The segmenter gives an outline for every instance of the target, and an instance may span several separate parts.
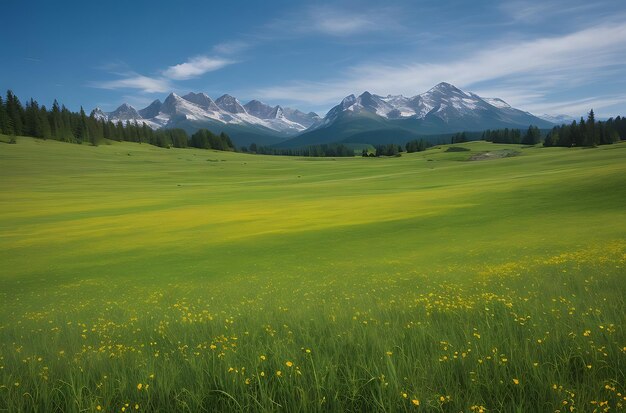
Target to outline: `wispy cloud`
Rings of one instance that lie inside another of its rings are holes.
[[[111,80],[90,82],[90,86],[103,89],[137,89],[147,93],[165,92],[172,89],[169,79],[150,77],[134,73],[124,73],[122,78]]]
[[[198,56],[191,58],[185,63],[174,65],[163,71],[163,75],[167,78],[175,80],[185,80],[198,77],[208,72],[214,71],[236,62],[232,60],[223,58],[203,56]]]
[[[346,8],[334,6],[310,6],[295,12],[289,13],[269,23],[266,27],[271,32],[299,34],[309,36],[316,34],[338,37],[344,37],[366,33],[393,32],[404,29],[399,20],[397,10],[391,8],[373,7],[358,9],[354,7]]]
[[[396,64],[364,64],[351,67],[339,77],[320,82],[299,82],[263,88],[256,92],[265,99],[283,99],[320,104],[335,102],[347,94],[367,90],[374,93],[413,94],[423,91],[441,81],[447,81],[466,88],[486,82],[494,89],[503,86],[525,89],[526,95],[540,96],[556,88],[565,88],[591,83],[605,72],[626,65],[626,56],[623,52],[623,46],[626,42],[626,23],[621,22],[584,29],[561,36],[539,38],[532,40],[492,44],[458,58],[433,63],[407,62]],[[498,95],[503,98],[510,99],[507,95]],[[518,103],[512,98],[512,104]]]
[[[376,20],[371,18],[368,14],[362,13],[345,13],[339,10],[331,8],[311,8],[309,12],[308,20],[312,29],[321,33],[332,35],[348,35],[358,33],[365,31],[369,28],[376,28]]]
[[[214,52],[219,55],[231,55],[239,53],[247,49],[251,46],[249,42],[237,40],[233,41],[229,41],[217,44],[213,48]]]
[[[102,68],[119,77],[117,79],[100,81],[93,81],[88,83],[89,86],[104,89],[136,89],[146,93],[157,93],[170,91],[174,89],[173,81],[186,80],[196,78],[209,72],[217,70],[235,62],[235,60],[218,57],[196,56],[183,63],[171,66],[161,72],[160,76],[147,76],[131,71],[117,72],[106,69],[114,69],[120,67],[120,62],[115,62]]]
[[[534,113],[543,114],[541,113],[556,114],[566,114],[575,116],[575,117],[586,114],[592,107],[596,113],[604,112],[609,108],[626,103],[626,96],[621,96],[610,95],[606,96],[596,96],[568,101],[544,102],[537,102],[528,104],[528,109]],[[608,116],[613,114],[609,112],[604,114]],[[614,114],[621,114],[618,111]]]
[[[515,23],[540,23],[564,16],[568,16],[568,20],[575,16],[589,20],[590,16],[589,12],[596,14],[600,11],[606,8],[606,1],[598,0],[593,2],[576,0],[557,0],[540,2],[528,0],[508,0],[501,3],[499,9]]]

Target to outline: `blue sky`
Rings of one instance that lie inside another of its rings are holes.
[[[323,114],[348,94],[368,91],[382,95],[391,94],[418,95],[442,80],[486,97],[499,97],[516,107],[536,113],[581,115],[593,107],[599,116],[626,115],[626,1],[564,1],[345,1],[321,2],[299,1],[193,1],[161,2],[132,0],[101,2],[4,0],[0,5],[3,17],[3,38],[0,42],[0,90],[12,89],[22,100],[31,97],[48,106],[55,97],[71,109],[100,107],[110,111],[125,101],[140,109],[156,98],[164,99],[169,92],[203,91],[214,98],[229,92],[244,103],[253,98]]]

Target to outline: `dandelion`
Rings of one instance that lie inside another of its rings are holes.
[[[401,393],[402,397],[406,399],[407,397],[408,399],[408,394],[406,393],[402,393],[402,395]]]
[[[517,378],[513,378],[513,382],[515,385],[519,385],[519,380]]]
[[[386,351],[386,355],[390,356],[394,353],[390,351]]]
[[[290,361],[288,361],[284,364],[286,364],[286,366],[291,368],[293,365],[294,364]]]
[[[279,370],[276,371],[276,376],[279,377],[283,376],[282,375],[282,372]]]
[[[139,409],[139,405],[137,404],[136,403],[134,407],[136,411],[137,410]]]
[[[97,405],[96,408],[97,411],[101,411],[102,409],[103,408],[99,405]]]
[[[311,353],[311,350],[307,348],[305,351],[308,355],[309,354]]]
[[[139,390],[139,391],[143,388],[143,384],[142,383],[138,383],[137,386],[137,390]]]
[[[261,377],[264,377],[265,375],[264,371],[261,371],[260,374]]]
[[[413,405],[418,406],[420,405],[420,401],[417,399],[412,399],[411,401]]]
[[[266,360],[266,356],[264,355],[262,355],[259,357],[261,361],[265,361]]]

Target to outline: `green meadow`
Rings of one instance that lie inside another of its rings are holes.
[[[446,152],[447,145],[395,158],[292,158],[190,149],[164,149],[143,144],[115,143],[93,147],[19,137],[16,144],[0,143],[0,412],[590,412],[623,411],[626,404],[626,142],[591,149],[526,147],[478,142],[460,144],[471,151]]]

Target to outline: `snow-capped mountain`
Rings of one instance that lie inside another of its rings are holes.
[[[243,113],[247,113],[245,109],[236,98],[228,94],[224,94],[216,100],[216,103],[219,108],[229,113],[236,114]]]
[[[439,135],[464,131],[482,131],[487,129],[510,128],[526,128],[530,125],[535,125],[541,128],[551,128],[553,124],[530,113],[514,108],[500,98],[486,98],[470,92],[466,92],[448,83],[441,82],[426,92],[410,97],[395,95],[379,96],[366,91],[359,96],[349,95],[329,111],[322,121],[311,127],[300,135],[285,142],[285,146],[299,146],[342,141],[353,142],[395,141],[408,140],[427,135]]]
[[[218,131],[225,130],[229,126],[236,126],[238,131],[245,131],[246,127],[253,128],[258,133],[280,135],[286,137],[292,136],[307,129],[322,119],[313,112],[306,114],[296,109],[286,108],[279,106],[272,107],[257,100],[253,100],[243,105],[233,96],[226,94],[215,100],[203,93],[191,93],[182,96],[172,93],[162,102],[157,99],[145,108],[138,110],[125,103],[112,112],[104,112],[99,108],[95,108],[92,112],[92,116],[101,119],[124,123],[128,122],[141,124],[145,123],[153,129],[182,127],[190,131],[204,127],[211,127]]]
[[[105,112],[98,108],[92,110],[92,116],[115,122],[145,123],[152,128],[183,128],[191,133],[201,128],[208,128],[215,132],[227,131],[238,145],[254,142],[265,145],[284,141],[287,146],[299,146],[335,142],[377,142],[382,141],[397,142],[428,135],[439,135],[464,131],[481,131],[486,129],[511,128],[527,128],[530,124],[543,128],[550,128],[556,123],[563,123],[557,118],[542,118],[512,107],[501,99],[482,97],[474,93],[464,91],[448,83],[441,82],[426,92],[410,97],[399,95],[378,96],[367,91],[358,96],[350,95],[328,111],[323,119],[313,112],[305,113],[298,110],[280,106],[270,106],[258,100],[252,100],[243,105],[236,97],[225,94],[214,100],[204,93],[189,93],[183,96],[172,93],[163,101],[155,100],[145,108],[138,110],[127,104],[122,105],[112,112]]]
[[[355,113],[366,112],[372,113],[387,119],[424,119],[428,117],[436,117],[445,122],[464,117],[482,118],[487,114],[498,114],[507,119],[517,116],[523,118],[534,115],[513,108],[500,98],[485,98],[472,93],[465,92],[448,83],[442,82],[424,93],[411,97],[399,95],[378,96],[366,91],[357,97],[350,95],[343,99],[341,103],[331,109],[326,116],[323,123],[330,124],[339,116],[346,111]]]
[[[147,107],[138,111],[138,112],[142,119],[147,119],[156,117],[159,113],[161,109],[162,105],[161,101],[157,99],[157,100],[154,101]]]
[[[554,115],[544,114],[539,116],[540,118],[552,123],[556,125],[569,124],[573,121],[577,119],[571,116],[562,114],[560,115]]]

